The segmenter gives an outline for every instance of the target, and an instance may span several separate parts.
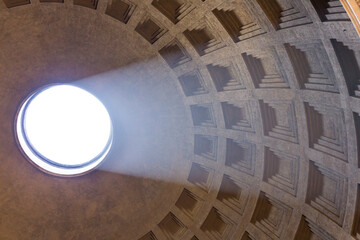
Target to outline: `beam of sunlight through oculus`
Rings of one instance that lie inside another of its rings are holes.
[[[69,85],[56,85],[41,90],[33,94],[23,103],[18,114],[16,125],[16,130],[19,143],[25,154],[39,167],[46,172],[62,176],[80,175],[92,170],[102,162],[109,151],[112,143],[112,125],[110,117],[104,105],[95,96],[80,88]]]

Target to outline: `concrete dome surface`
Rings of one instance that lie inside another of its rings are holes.
[[[0,4],[0,140],[0,239],[9,240],[59,239],[134,240],[266,240],[270,239],[299,240],[360,240],[360,41],[355,14],[360,14],[360,1],[328,0],[2,0]],[[47,85],[61,83],[81,87],[98,97],[107,108],[113,124],[113,143],[107,158],[97,169],[85,175],[72,178],[57,177],[44,173],[30,163],[17,142],[14,126],[17,112],[25,98],[33,91]]]

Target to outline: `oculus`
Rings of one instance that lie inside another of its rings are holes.
[[[53,175],[62,176],[75,176],[82,175],[94,169],[103,161],[110,150],[113,139],[113,131],[111,119],[107,110],[100,100],[90,93],[83,89],[72,85],[52,85],[41,89],[30,95],[22,104],[18,112],[15,124],[15,129],[19,146],[27,158],[37,167],[43,171]]]

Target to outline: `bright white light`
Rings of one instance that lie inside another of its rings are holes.
[[[88,92],[80,88],[68,85],[56,85],[39,92],[29,98],[23,105],[18,115],[17,130],[19,142],[24,151],[34,163],[47,171],[62,175],[67,175],[78,174],[87,171],[96,166],[101,162],[109,150],[112,139],[112,126],[110,117],[104,105],[94,96]]]

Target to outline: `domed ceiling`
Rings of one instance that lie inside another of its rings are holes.
[[[1,130],[0,161],[0,240],[60,239],[135,240],[219,240],[316,239],[327,240],[360,239],[360,177],[359,173],[360,129],[360,38],[340,1],[336,0],[64,0],[2,0],[0,4],[0,126]],[[67,83],[82,87],[101,99],[112,117],[114,128],[114,143],[107,160],[96,170],[81,177],[69,178],[56,177],[43,173],[29,162],[19,149],[14,132],[14,122],[19,106],[30,93],[46,85],[55,83]]]

